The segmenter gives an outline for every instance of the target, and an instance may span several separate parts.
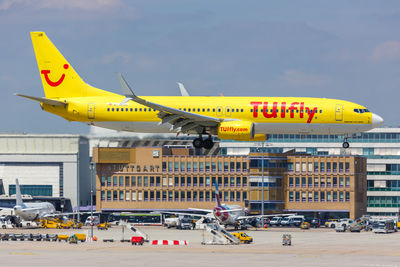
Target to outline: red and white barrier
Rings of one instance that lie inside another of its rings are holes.
[[[152,240],[152,245],[186,245],[187,247],[188,243],[186,240],[185,240]]]

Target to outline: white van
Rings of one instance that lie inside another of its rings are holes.
[[[305,221],[305,217],[302,215],[297,215],[295,216],[289,216],[288,222],[288,226],[293,226],[298,227],[302,224],[301,223]]]
[[[280,223],[282,219],[282,217],[281,217],[275,216],[277,217],[273,217],[270,221],[270,225],[273,226],[280,226]]]

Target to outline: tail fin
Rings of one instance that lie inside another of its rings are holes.
[[[16,179],[16,205],[23,205],[23,203],[21,193],[18,179]]]
[[[31,32],[31,37],[41,77],[46,98],[61,98],[74,97],[97,96],[103,95],[108,92],[93,87],[85,83],[79,76],[73,68],[58,50],[46,35],[44,32]]]
[[[215,191],[216,201],[216,205],[217,207],[221,206],[220,198],[219,194],[218,185],[217,181],[215,181]]]

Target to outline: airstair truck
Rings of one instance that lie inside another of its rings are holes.
[[[375,233],[391,233],[395,232],[395,224],[394,220],[390,219],[386,219],[388,220],[378,220],[373,222],[373,227],[372,231]]]

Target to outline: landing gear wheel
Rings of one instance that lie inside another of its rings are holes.
[[[210,138],[206,139],[203,141],[203,147],[206,149],[211,149],[214,145],[214,143],[212,139]]]
[[[197,138],[193,140],[193,146],[196,148],[202,148],[203,146],[204,141],[200,138]]]
[[[342,147],[346,149],[349,148],[350,145],[349,144],[346,140],[344,143],[343,141]]]

